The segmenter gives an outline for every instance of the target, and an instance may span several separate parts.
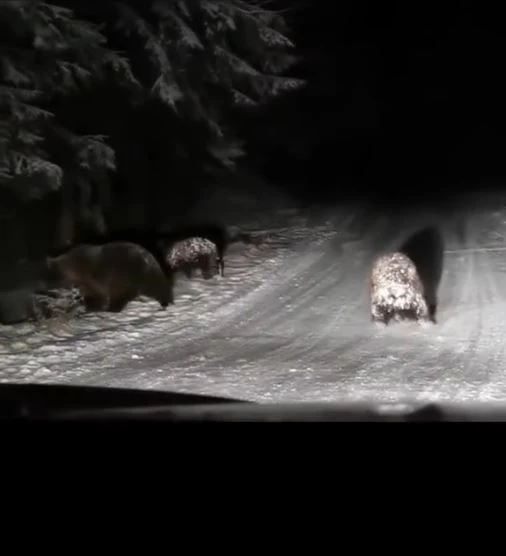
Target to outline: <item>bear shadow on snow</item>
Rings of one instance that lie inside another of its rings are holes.
[[[443,271],[444,257],[444,241],[441,232],[434,226],[428,226],[415,233],[406,240],[401,246],[398,251],[406,255],[412,260],[416,267],[424,289],[424,295],[429,311],[429,317],[435,324],[438,306],[438,291]]]

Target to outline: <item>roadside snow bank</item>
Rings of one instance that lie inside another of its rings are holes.
[[[228,315],[240,313],[244,302],[253,292],[269,286],[269,282],[284,275],[284,263],[293,252],[294,244],[307,243],[317,244],[336,234],[333,223],[329,221],[316,225],[297,210],[287,209],[271,213],[269,225],[260,229],[260,221],[267,223],[268,218],[251,219],[249,229],[258,229],[265,232],[265,241],[259,245],[231,244],[226,257],[226,276],[203,280],[198,273],[196,278],[189,280],[182,275],[177,276],[175,291],[175,304],[163,312],[156,303],[143,299],[134,300],[120,314],[96,313],[57,322],[26,323],[0,327],[0,382],[72,382],[82,375],[90,373],[90,366],[103,372],[103,358],[125,357],[142,358],[154,340],[165,343],[168,349],[182,344],[193,345],[196,353],[200,337],[227,319]],[[84,359],[88,363],[83,367]]]

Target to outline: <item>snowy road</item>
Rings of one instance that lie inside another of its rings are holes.
[[[233,244],[227,259],[226,277],[209,281],[178,279],[175,306],[163,313],[153,302],[133,302],[122,315],[88,316],[55,329],[34,331],[32,324],[0,329],[1,357],[0,379],[4,382],[36,382],[160,389],[227,396],[258,401],[403,400],[506,400],[506,357],[503,339],[506,333],[506,211],[496,201],[488,206],[442,210],[435,216],[420,210],[395,215],[351,207],[332,211],[284,212],[271,227],[268,241],[259,248]],[[427,328],[407,324],[378,328],[369,321],[367,279],[373,256],[398,245],[412,233],[428,224],[438,224],[445,237],[444,271],[439,292],[438,324]]]

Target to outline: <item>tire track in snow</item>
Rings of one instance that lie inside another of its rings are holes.
[[[500,252],[488,250],[471,251],[468,256],[473,259],[476,270],[471,285],[476,296],[476,308],[479,334],[475,334],[465,353],[466,358],[464,383],[474,385],[473,395],[485,399],[500,390],[504,399],[505,383],[503,376],[505,365],[505,357],[504,340],[505,328],[506,300],[504,263],[501,268],[502,256]],[[483,230],[482,222],[483,218],[474,214],[470,221],[472,243],[476,244],[479,235]],[[458,395],[462,397],[463,392],[459,390]]]
[[[355,317],[365,300],[368,266],[379,249],[391,247],[398,242],[399,221],[370,215],[368,219],[370,238],[355,242],[355,250],[342,251],[342,259],[337,254],[337,238],[326,247],[302,272],[300,266],[296,269],[292,279],[301,283],[296,295],[284,281],[279,284],[277,290],[262,296],[260,309],[256,304],[227,330],[227,337],[221,339],[222,352],[220,349],[220,334],[210,335],[200,346],[199,352],[206,355],[192,362],[170,359],[169,365],[173,363],[172,373],[181,374],[184,383],[189,366],[197,384],[206,375],[208,388],[224,373],[230,381],[230,373],[222,369],[237,369],[238,376],[243,376],[242,369],[253,363],[259,370],[265,366],[269,368],[269,381],[272,388],[279,387],[279,373],[288,366],[304,366],[309,367],[319,364],[333,354],[337,360],[348,352],[355,353],[360,346],[367,346],[370,336],[376,333],[375,329],[369,326],[366,310],[361,312],[365,322],[360,322],[360,331],[350,338],[339,329],[339,323],[348,326],[347,319],[352,313]],[[320,311],[313,333],[300,335],[293,331],[287,335],[287,315],[282,313],[284,302],[282,294],[288,292],[287,297],[294,304],[293,319],[299,323],[305,321],[317,298],[322,298],[316,304]],[[234,337],[244,337],[247,332],[247,344],[234,341]],[[166,380],[173,388],[174,380],[172,376]],[[292,375],[292,379],[305,380],[303,372],[300,378]],[[350,297],[350,284],[355,293]],[[250,383],[256,381],[248,374]],[[156,379],[158,386],[164,379]],[[135,373],[131,377],[142,378]],[[262,381],[261,374],[255,379]]]
[[[498,252],[468,249],[497,235],[483,233],[481,223],[490,220],[485,212],[475,211],[462,227],[462,214],[442,217],[441,226],[445,231],[445,244],[463,252],[446,257],[440,291],[439,325],[425,329],[414,325],[377,329],[368,320],[366,282],[369,264],[377,253],[397,245],[413,231],[436,221],[431,214],[401,215],[390,219],[372,211],[353,220],[336,218],[333,225],[337,235],[317,239],[308,236],[307,240],[282,250],[265,251],[277,259],[274,263],[260,263],[261,270],[255,283],[239,284],[235,291],[243,297],[212,300],[213,317],[203,323],[191,323],[191,338],[170,337],[170,327],[158,329],[148,344],[145,336],[120,344],[123,354],[118,358],[118,344],[111,343],[111,348],[86,359],[85,369],[79,376],[69,373],[68,381],[73,383],[158,388],[237,396],[257,400],[315,400],[379,398],[397,400],[407,396],[422,399],[505,399],[506,389],[502,375],[505,368],[503,341],[506,316],[506,267]],[[130,350],[142,349],[144,359],[129,360]],[[66,379],[61,364],[57,372],[58,383]],[[202,308],[212,305],[204,298]]]
[[[237,379],[231,371],[217,370],[220,379],[211,378],[210,387],[216,393],[229,385],[229,394],[246,396],[257,400],[275,399],[296,400],[378,397],[396,399],[407,397],[430,400],[439,399],[478,399],[483,396],[505,396],[506,392],[500,381],[505,352],[502,343],[504,329],[501,305],[505,298],[501,289],[504,274],[497,276],[500,269],[491,252],[479,251],[465,253],[460,260],[455,257],[446,257],[440,292],[439,325],[424,330],[414,326],[390,328],[378,331],[362,323],[358,317],[353,328],[353,316],[359,309],[359,285],[365,261],[370,260],[376,248],[386,250],[426,223],[421,214],[415,223],[409,217],[397,220],[388,233],[387,225],[381,234],[376,230],[378,244],[372,243],[370,252],[356,258],[351,271],[351,260],[343,258],[342,265],[350,267],[350,272],[341,272],[336,261],[316,264],[307,276],[308,284],[303,283],[304,298],[292,316],[313,325],[312,344],[306,337],[304,346],[297,341],[272,343],[262,356],[258,346],[256,360],[235,365]],[[447,237],[464,249],[480,241],[481,224],[488,217],[479,211],[474,214],[454,214],[451,222],[443,220],[442,225]],[[282,329],[286,316],[275,312],[273,306],[269,323],[273,328]],[[313,305],[322,309],[321,318],[312,320],[306,316]],[[226,357],[221,362],[234,368],[235,359]],[[186,387],[197,388],[197,382],[186,381]],[[325,273],[334,274],[335,281],[327,280]],[[199,366],[200,374],[205,371],[207,363]],[[261,330],[259,320],[255,329]],[[323,298],[316,303],[315,296]],[[235,354],[241,356],[240,347]],[[295,367],[290,374],[290,364]],[[320,279],[320,287],[314,286]],[[219,357],[213,363],[220,364]]]
[[[99,379],[101,384],[105,380],[108,385],[126,384],[139,378],[140,369],[149,366],[153,368],[162,367],[166,368],[168,373],[178,373],[178,368],[191,369],[196,373],[202,367],[208,370],[213,370],[213,362],[222,364],[228,362],[233,366],[237,363],[237,359],[244,359],[244,351],[248,347],[243,345],[235,347],[234,337],[246,331],[251,336],[251,324],[255,322],[262,324],[262,319],[273,312],[273,303],[279,302],[279,290],[286,289],[287,274],[295,279],[305,273],[312,275],[312,269],[325,257],[327,250],[324,246],[333,245],[338,239],[334,240],[335,235],[346,230],[357,215],[348,215],[345,219],[339,218],[334,221],[334,229],[329,238],[320,238],[310,237],[297,246],[296,250],[279,262],[275,272],[269,271],[267,280],[261,285],[240,298],[232,304],[214,312],[213,320],[202,333],[200,337],[177,343],[174,347],[170,346],[170,338],[164,339],[164,344],[161,350],[156,338],[149,343],[150,352],[142,356],[142,361],[132,361],[126,356],[124,360],[129,362],[126,370],[121,359],[114,359],[114,368],[107,368],[90,374],[86,373],[74,378],[73,382],[81,384],[95,383]],[[220,352],[213,356],[214,346],[220,343],[225,345],[226,353],[226,362]],[[191,355],[191,344],[195,342],[195,355]],[[287,341],[282,338],[277,338],[278,345]],[[270,335],[266,342],[272,344],[271,339],[276,336]],[[252,347],[253,355],[257,354],[257,347]],[[265,343],[260,340],[264,347],[258,348],[265,352]],[[107,363],[101,360],[102,367]],[[262,325],[263,331],[268,329]],[[114,369],[121,366],[121,370]]]
[[[145,333],[141,338],[133,336],[132,341],[124,342],[120,353],[112,340],[110,350],[105,350],[103,345],[99,353],[85,353],[85,361],[87,369],[75,370],[67,377],[62,373],[61,380],[79,384],[99,384],[127,383],[129,379],[137,374],[142,366],[150,365],[154,368],[162,366],[170,370],[173,363],[184,362],[191,363],[191,351],[202,353],[212,341],[217,332],[226,328],[229,322],[237,318],[245,304],[253,300],[278,281],[284,279],[284,268],[290,268],[297,265],[291,264],[292,259],[299,264],[297,271],[313,263],[309,258],[299,260],[294,249],[303,245],[310,246],[314,244],[323,244],[329,240],[328,236],[334,235],[336,231],[328,230],[321,239],[318,234],[325,231],[325,226],[321,226],[319,231],[308,233],[307,238],[299,244],[292,245],[292,249],[270,250],[270,254],[274,256],[271,264],[262,264],[260,255],[258,259],[258,268],[261,272],[259,285],[257,277],[253,286],[250,279],[235,288],[235,297],[224,303],[219,294],[212,300],[219,309],[210,312],[209,316],[204,323],[192,321],[192,328],[187,338],[183,337],[172,338],[169,330],[153,330],[148,340]],[[131,360],[132,351],[140,353],[139,360]],[[202,311],[209,311],[209,307],[203,306]],[[321,256],[316,252],[315,257]],[[268,250],[265,255],[270,255]],[[93,371],[88,370],[92,367]]]
[[[476,224],[471,217],[460,240],[464,253],[460,260],[451,259],[446,262],[450,267],[445,279],[445,286],[453,292],[451,298],[447,298],[446,314],[441,327],[439,337],[442,341],[432,358],[427,362],[429,368],[436,369],[434,373],[421,371],[424,377],[432,374],[436,380],[420,388],[419,399],[471,400],[486,395],[484,387],[500,361],[504,360],[504,348],[494,350],[486,349],[492,341],[498,348],[499,343],[493,339],[502,336],[505,328],[502,323],[491,317],[491,310],[498,301],[504,302],[497,285],[497,271],[491,263],[490,253],[483,251],[466,251],[467,245],[476,243]],[[462,265],[466,269],[464,274],[461,269]]]
[[[327,328],[335,325],[334,311],[342,315],[352,310],[343,298],[335,299],[331,308],[327,305],[329,293],[336,290],[345,277],[356,274],[355,267],[362,261],[342,247],[342,237],[339,233],[335,239],[328,242],[325,249],[318,250],[313,243],[308,250],[296,256],[302,260],[307,260],[311,254],[311,264],[302,267],[287,266],[292,278],[283,280],[273,292],[269,293],[261,299],[226,330],[227,337],[233,338],[248,333],[249,343],[245,345],[234,341],[228,347],[224,355],[216,354],[206,358],[205,364],[201,368],[213,369],[217,366],[235,366],[238,361],[247,362],[255,361],[260,367],[264,363],[295,364],[300,357],[314,350],[316,345],[321,341],[322,328],[321,319],[329,319],[333,322]],[[317,325],[315,329],[301,332],[301,322],[312,321],[308,316],[312,311],[314,304],[320,315],[316,319]],[[376,237],[386,226],[385,221],[380,221],[375,226],[371,226],[372,236]],[[277,346],[265,345],[264,339],[266,335],[281,338]],[[323,298],[325,306],[323,310],[318,298]],[[349,229],[351,219],[343,224]],[[220,334],[212,334],[217,340]]]
[[[317,343],[309,346],[307,350],[313,357],[314,366],[323,365],[328,367],[329,361],[336,361],[334,372],[341,380],[337,389],[333,389],[333,394],[327,393],[328,399],[357,389],[357,383],[363,376],[370,392],[377,390],[383,392],[385,383],[398,384],[400,380],[408,386],[410,382],[415,383],[420,369],[425,373],[425,390],[431,390],[431,385],[441,381],[440,373],[436,370],[431,374],[430,370],[441,356],[440,350],[435,351],[430,349],[437,331],[436,327],[421,329],[415,325],[407,328],[387,329],[380,331],[375,327],[362,323],[361,329],[355,333],[362,338],[346,345],[346,349],[342,349],[342,338],[337,337],[334,346],[328,334],[333,328],[337,332],[341,323],[348,326],[343,316],[355,312],[358,308],[357,295],[352,295],[353,301],[348,300],[349,305],[346,310],[337,315],[327,331],[322,332]],[[394,236],[388,241],[381,240],[386,251],[404,238]],[[410,233],[423,226],[425,222],[420,222],[418,226],[411,225]],[[316,391],[319,397],[327,398],[320,388]],[[391,342],[398,338],[400,350]],[[467,275],[470,282],[473,275],[471,268]],[[345,377],[351,378],[347,385],[342,383]],[[296,395],[286,398],[291,400],[301,397]],[[407,395],[414,388],[406,388]],[[312,397],[306,390],[306,397]],[[401,389],[397,388],[396,398]],[[416,388],[420,389],[419,380]],[[447,356],[452,355],[448,349]],[[385,358],[385,351],[389,352]]]
[[[397,228],[395,221],[377,217],[375,223],[373,215],[368,215],[370,238],[356,242],[354,247],[367,247],[360,251],[351,249],[342,251],[343,257],[339,258],[337,251],[339,235],[303,274],[296,273],[293,278],[301,284],[296,293],[285,283],[281,283],[282,291],[289,292],[289,298],[294,306],[293,317],[300,329],[300,322],[307,319],[307,314],[319,297],[323,300],[317,303],[320,313],[314,334],[297,334],[295,330],[287,332],[286,313],[282,314],[283,300],[279,292],[273,292],[268,304],[264,298],[261,304],[263,311],[253,309],[249,319],[236,324],[232,338],[248,334],[246,344],[231,340],[223,352],[219,352],[219,338],[215,334],[216,346],[208,343],[203,349],[206,354],[205,360],[191,367],[197,379],[208,375],[207,385],[215,384],[218,377],[224,374],[230,379],[230,373],[222,369],[241,369],[253,363],[259,370],[265,366],[269,368],[270,388],[279,388],[279,373],[296,372],[302,358],[303,365],[310,366],[321,359],[320,350],[328,344],[328,336],[338,332],[335,339],[341,352],[353,350],[367,339],[361,336],[354,338],[342,335],[336,324],[336,318],[343,321],[350,313],[357,313],[356,307],[364,302],[363,294],[366,289],[368,267],[376,249],[388,243],[388,239]],[[351,282],[361,295],[354,295],[354,305],[350,306],[349,292],[340,285],[346,285]],[[249,383],[262,382],[262,371],[254,380],[249,373]],[[305,380],[303,372],[300,378],[292,373],[290,380]],[[357,268],[362,268],[363,281],[357,279]],[[184,374],[186,370],[182,368],[174,372]],[[329,308],[329,299],[333,299],[333,307]],[[244,377],[242,371],[238,370],[238,375]],[[335,344],[329,349],[336,350]],[[244,380],[239,385],[245,387]],[[290,371],[287,367],[296,367]],[[273,362],[278,370],[273,369]]]

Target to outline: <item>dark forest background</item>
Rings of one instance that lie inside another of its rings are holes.
[[[503,64],[506,37],[501,18],[482,2],[381,3],[370,0],[347,2],[232,0],[56,0],[52,3],[32,0],[1,1],[0,8],[0,248],[4,269],[19,259],[37,259],[51,246],[69,244],[80,229],[105,230],[121,226],[182,224],[193,203],[204,190],[225,179],[240,189],[242,172],[253,172],[303,203],[338,202],[359,195],[368,200],[386,196],[430,199],[484,183],[500,183],[504,176],[505,125]]]

